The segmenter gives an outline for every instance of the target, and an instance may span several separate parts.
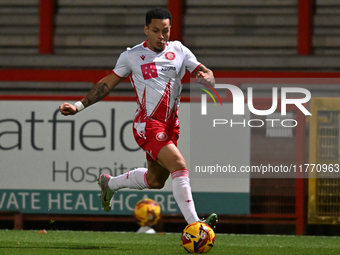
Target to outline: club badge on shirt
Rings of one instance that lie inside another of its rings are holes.
[[[174,52],[168,51],[170,52],[166,52],[165,55],[166,59],[170,60],[174,60],[176,56]]]

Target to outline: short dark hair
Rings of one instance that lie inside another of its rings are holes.
[[[169,19],[171,26],[172,20],[172,16],[170,12],[167,9],[161,8],[150,9],[146,14],[146,26],[147,26],[151,23],[152,19]]]

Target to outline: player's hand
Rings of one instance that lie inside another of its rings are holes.
[[[215,80],[213,76],[209,75],[209,74],[202,71],[198,71],[196,75],[196,79],[197,79],[199,83],[204,83],[209,85],[214,86],[215,82]]]
[[[64,103],[60,106],[59,105],[59,109],[62,115],[66,116],[69,115],[75,115],[78,111],[76,107],[76,106],[73,105],[66,102]]]

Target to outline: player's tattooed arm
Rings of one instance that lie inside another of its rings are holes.
[[[206,67],[202,64],[195,70],[195,71],[193,74],[199,82],[206,83],[212,86],[214,86],[215,82],[214,76],[212,71]]]
[[[119,77],[113,73],[112,73],[100,80],[90,91],[81,101],[83,105],[83,106],[87,107],[99,101],[109,94],[110,91],[124,79]],[[59,108],[60,112],[65,116],[72,115],[76,114],[79,111],[77,106],[66,102],[59,106]]]
[[[81,101],[85,107],[87,107],[101,100],[106,96],[108,95],[111,90],[123,80],[123,78],[121,78],[117,77],[114,73],[111,73],[111,74],[105,77],[98,82],[90,91]]]
[[[82,100],[81,100],[84,106],[87,107],[99,101],[105,97],[107,95],[108,95],[111,90],[108,85],[104,82],[98,82]]]

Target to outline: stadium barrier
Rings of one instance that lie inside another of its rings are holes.
[[[136,222],[135,218],[131,216],[126,216],[120,215],[114,216],[75,215],[59,215],[50,214],[46,215],[36,214],[23,214],[19,212],[0,212],[0,221],[12,221],[15,230],[21,230],[25,229],[25,222],[43,222],[41,221],[49,222],[52,220],[62,222],[80,222],[97,223],[101,222],[108,223],[117,223],[121,222],[130,223]],[[296,220],[294,216],[274,215],[261,215],[254,214],[250,215],[219,215],[219,224],[236,225],[243,225],[247,224],[254,225],[296,225]],[[166,214],[162,214],[160,220],[153,228],[158,232],[164,232],[166,225],[177,223],[185,225],[186,223],[182,215]]]

